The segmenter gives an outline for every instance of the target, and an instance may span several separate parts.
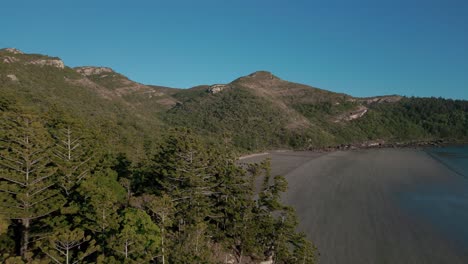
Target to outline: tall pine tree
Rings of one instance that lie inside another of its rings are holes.
[[[50,158],[50,148],[52,144],[51,138],[44,126],[44,122],[33,115],[13,114],[2,113],[1,121],[0,154],[0,212],[4,217],[16,221],[20,229],[21,238],[18,242],[17,248],[19,255],[25,258],[27,253],[31,237],[30,231],[31,225],[35,220],[48,215],[57,210],[64,204],[65,200],[56,187],[56,169],[53,165]]]

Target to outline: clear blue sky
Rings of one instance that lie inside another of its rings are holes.
[[[4,0],[0,8],[0,47],[16,47],[28,53],[40,53],[61,57],[68,66],[93,65],[109,66],[138,82],[184,88],[202,84],[224,83],[258,70],[267,70],[284,79],[358,96],[397,94],[420,96],[437,96],[468,99],[468,0],[374,1],[347,0],[343,1],[246,0],[140,1],[67,0],[53,1]]]

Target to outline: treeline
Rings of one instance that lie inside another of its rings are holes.
[[[276,263],[314,263],[315,250],[305,236],[296,232],[297,221],[293,209],[280,203],[280,196],[287,188],[287,181],[281,176],[271,176],[268,162],[241,167],[227,150],[206,144],[188,129],[173,129],[165,134],[138,164],[131,163],[125,154],[116,155],[79,121],[63,117],[38,115],[12,106],[4,102],[0,104],[1,121],[0,148],[0,262],[5,263],[251,263],[272,259]],[[259,177],[263,183],[256,187]]]
[[[347,112],[360,104],[356,102],[342,102],[338,104],[332,104],[328,102],[313,104],[298,104],[293,107],[311,121],[315,127],[304,131],[298,136],[289,139],[289,146],[300,148],[313,148],[345,144],[361,143],[371,140],[382,140],[388,143],[402,143],[416,141],[429,141],[440,140],[457,143],[468,143],[468,101],[437,98],[423,98],[412,97],[404,98],[397,102],[387,103],[378,103],[366,105],[369,109],[363,117],[352,121],[334,122],[337,114]]]
[[[171,126],[183,126],[190,127],[206,136],[214,142],[220,142],[236,149],[240,152],[252,152],[278,148],[313,149],[334,145],[360,143],[372,140],[383,140],[390,143],[427,140],[468,141],[468,102],[461,100],[453,100],[438,98],[402,98],[399,102],[366,104],[362,102],[340,99],[339,103],[331,101],[317,102],[313,103],[291,102],[289,106],[307,119],[309,124],[294,129],[288,128],[288,122],[294,117],[286,111],[278,108],[265,99],[254,95],[248,91],[240,88],[227,90],[214,95],[201,91],[188,91],[180,94],[185,96],[178,99],[184,102],[176,106],[163,115],[165,122]],[[362,104],[370,109],[362,118],[350,121],[342,121],[336,122],[338,116],[348,114]]]
[[[335,128],[335,132],[341,142],[346,143],[351,143],[357,141],[382,139],[392,142],[402,142],[416,140],[436,140],[440,139],[455,142],[459,141],[465,143],[468,139],[468,101],[437,98],[412,98],[404,98],[400,101],[396,103],[383,103],[370,106],[369,112],[362,118],[349,123],[345,126]]]
[[[280,109],[276,108],[272,103],[265,99],[254,95],[249,91],[240,88],[238,89],[229,89],[217,94],[209,94],[206,90],[196,91],[185,91],[175,95],[174,96],[184,102],[177,105],[162,115],[164,122],[171,126],[180,126],[189,127],[204,135],[208,134],[211,139],[237,149],[242,152],[249,151],[251,152],[274,147],[283,147],[287,146],[287,139],[291,132],[286,129],[288,119],[287,114]]]

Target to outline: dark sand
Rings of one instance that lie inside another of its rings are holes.
[[[444,189],[446,193],[457,192],[463,195],[468,181],[422,151],[406,149],[381,149],[379,150],[363,150],[322,154],[309,152],[287,152],[258,156],[242,160],[242,162],[259,161],[267,157],[272,158],[272,170],[274,174],[283,174],[289,181],[289,190],[283,197],[285,202],[296,208],[300,221],[300,227],[314,243],[320,252],[319,263],[326,264],[343,263],[347,264],[378,263],[410,263],[414,264],[425,263],[468,263],[468,251],[466,245],[450,236],[442,227],[448,223],[438,218],[430,219],[413,207],[420,207],[409,201],[428,188],[435,187]],[[468,204],[457,201],[452,203],[429,203],[428,212],[433,204],[438,216],[449,218],[458,216],[455,212],[466,215]]]

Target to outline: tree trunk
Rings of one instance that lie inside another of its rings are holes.
[[[125,245],[125,259],[129,258],[128,257],[128,240],[126,240]]]
[[[164,232],[164,228],[163,226],[161,239],[162,255],[162,264],[165,264],[165,255],[164,240],[164,236],[165,236]],[[164,223],[163,224],[164,226]]]
[[[22,224],[22,233],[21,242],[20,253],[21,257],[25,258],[27,251],[28,251],[29,237],[30,219],[28,218],[26,218],[21,220]]]

